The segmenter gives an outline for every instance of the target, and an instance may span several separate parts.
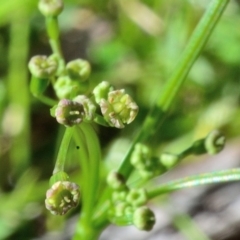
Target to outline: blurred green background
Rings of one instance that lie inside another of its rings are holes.
[[[90,80],[92,88],[98,83],[104,80],[111,82],[116,88],[125,88],[133,97],[141,108],[136,121],[122,131],[98,127],[104,157],[113,166],[121,160],[132,137],[141,127],[144,118],[162,89],[195,27],[205,10],[209,1],[185,0],[140,0],[98,0],[66,0],[64,10],[59,19],[63,52],[66,59],[85,58],[89,60],[93,70]],[[36,54],[51,54],[44,24],[44,20],[37,9],[37,1],[27,0],[0,0],[0,165],[0,239],[33,239],[52,231],[61,231],[65,218],[51,216],[44,208],[44,200],[49,178],[53,169],[57,148],[62,133],[54,119],[50,117],[49,108],[32,97],[28,90],[29,78],[27,63],[30,57]],[[240,132],[239,110],[240,74],[240,1],[230,1],[229,5],[203,52],[192,69],[170,113],[161,130],[149,142],[154,148],[157,154],[164,149],[177,152],[188,146],[194,139],[202,137],[214,128],[219,128],[226,134],[228,139],[238,137]],[[77,164],[69,159],[69,172],[74,171]],[[67,218],[75,213],[71,213]]]

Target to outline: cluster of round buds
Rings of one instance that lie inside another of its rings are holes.
[[[54,183],[50,189],[46,192],[46,196],[45,203],[46,207],[52,214],[57,215],[63,215],[67,213],[72,208],[77,206],[80,198],[80,194],[79,187],[77,184],[67,181],[59,181],[55,183]]]
[[[77,96],[86,92],[89,86],[89,82],[87,81],[86,81],[89,77],[91,70],[91,68],[89,62],[85,60],[81,59],[76,59],[67,63],[66,68],[66,74],[59,77],[57,79],[53,86],[56,94],[59,99],[68,98],[66,99],[71,99]]]
[[[117,172],[110,172],[107,178],[107,182],[109,186],[113,189],[111,203],[112,207],[109,210],[109,218],[111,222],[117,225],[127,225],[134,224],[138,229],[143,230],[147,230],[145,231],[151,230],[155,222],[155,218],[153,213],[149,208],[145,206],[148,200],[148,196],[146,191],[144,188],[134,189],[129,189],[123,176]]]
[[[163,166],[159,160],[159,158],[157,157],[152,156],[152,153],[149,147],[141,143],[137,143],[134,148],[134,150],[131,156],[130,163],[131,161],[131,163],[137,171],[140,176],[144,179],[148,179],[153,177],[159,174],[163,171]]]

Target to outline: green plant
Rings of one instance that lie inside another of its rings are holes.
[[[50,183],[53,189],[47,195],[46,206],[54,214],[64,214],[80,200],[82,204],[81,213],[73,239],[97,239],[102,230],[111,222],[118,225],[127,225],[132,224],[142,230],[151,230],[155,222],[154,214],[146,205],[147,201],[163,193],[169,192],[180,188],[209,183],[240,180],[240,171],[236,169],[190,177],[165,184],[148,191],[142,186],[147,180],[162,174],[176,165],[182,159],[190,154],[217,153],[223,148],[225,140],[219,131],[212,132],[206,138],[194,142],[192,146],[178,155],[168,154],[162,154],[159,158],[152,155],[151,150],[143,144],[151,135],[153,130],[162,123],[174,99],[193,64],[206,42],[226,6],[228,1],[213,0],[193,34],[188,45],[177,66],[151,111],[147,116],[118,170],[111,172],[106,181],[106,173],[101,177],[100,172],[105,170],[104,163],[101,159],[101,151],[96,134],[92,126],[93,122],[106,126],[123,128],[134,120],[138,111],[138,106],[124,90],[116,90],[107,82],[103,82],[96,86],[90,93],[87,89],[88,79],[90,72],[90,66],[87,61],[80,59],[74,60],[65,65],[59,42],[59,31],[57,17],[63,9],[63,4],[61,0],[50,1],[40,0],[39,9],[45,17],[49,40],[53,53],[50,57],[38,56],[32,58],[28,66],[32,75],[31,90],[34,95],[44,102],[52,106],[51,114],[60,123],[66,125],[66,130],[59,151],[56,163]],[[72,138],[79,147],[78,156],[81,168],[81,174],[79,182],[80,191],[75,183],[71,183],[64,169],[65,162],[68,158],[68,147]],[[60,100],[58,104],[44,94],[49,83],[53,85],[57,96]],[[139,180],[134,188],[129,186],[128,180],[134,170],[139,173]],[[75,184],[70,193],[65,186],[69,186]],[[74,200],[73,206],[68,205]],[[65,183],[69,185],[60,185]]]
[[[148,146],[148,142],[152,135],[161,134],[161,127],[166,119],[171,107],[189,72],[219,20],[229,1],[225,0],[212,0],[204,15],[192,35],[187,46],[173,72],[135,136],[125,156],[117,169],[108,169],[102,157],[99,141],[94,127],[98,124],[102,126],[123,129],[127,125],[134,121],[140,108],[125,89],[115,90],[109,82],[103,81],[93,87],[89,82],[91,67],[89,62],[83,59],[72,60],[66,63],[61,49],[59,35],[58,16],[64,9],[62,0],[40,0],[38,6],[45,19],[52,55],[48,56],[39,55],[32,57],[29,63],[29,68],[31,75],[30,91],[38,99],[51,107],[51,116],[56,118],[57,122],[65,126],[65,131],[61,141],[45,202],[47,207],[53,214],[64,215],[81,201],[81,212],[73,239],[97,239],[103,230],[111,223],[121,226],[128,225],[135,225],[138,229],[150,231],[155,223],[155,217],[153,211],[147,206],[147,202],[153,198],[182,188],[214,183],[236,181],[240,179],[240,169],[234,169],[192,176],[167,183],[159,186],[154,186],[151,190],[145,188],[146,183],[170,170],[178,164],[189,155],[215,154],[222,150],[226,139],[219,130],[212,131],[205,137],[193,142],[189,147],[177,154],[163,153],[159,156],[155,155],[153,149]],[[65,167],[69,158],[73,156],[78,159],[81,171],[75,178],[74,183],[66,172]],[[47,94],[50,85],[54,91],[54,97]],[[76,147],[74,152],[70,147],[72,140]],[[120,5],[125,3],[119,1]]]

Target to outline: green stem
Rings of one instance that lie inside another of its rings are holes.
[[[78,156],[80,161],[81,173],[80,177],[81,177],[82,200],[83,204],[81,218],[84,217],[85,217],[87,211],[84,209],[88,208],[88,203],[89,189],[90,189],[88,185],[91,175],[90,177],[91,168],[89,160],[88,148],[85,136],[82,130],[83,129],[78,126],[74,126],[74,139],[77,146],[79,146],[79,154]]]
[[[84,186],[83,199],[83,203],[82,212],[78,223],[77,230],[74,236],[73,240],[82,239],[96,239],[94,235],[98,236],[100,230],[93,227],[92,220],[93,212],[96,202],[97,202],[99,181],[99,165],[101,157],[101,153],[99,144],[98,139],[91,125],[87,123],[81,123],[78,127],[78,131],[81,131],[84,138],[82,139],[86,144],[88,159],[81,159],[81,167],[83,162],[83,161],[87,161],[88,169],[85,167],[83,167],[82,171]],[[77,144],[82,144],[78,140]],[[81,150],[81,145],[80,146],[80,152]]]
[[[168,111],[183,83],[187,75],[191,68],[207,41],[229,1],[230,0],[213,0],[193,33],[185,50],[170,78],[167,82],[163,91],[156,103],[146,118],[140,131],[133,142],[119,169],[120,173],[127,177],[129,176],[132,170],[129,160],[135,144],[148,138],[152,133],[156,132],[156,128],[162,123],[166,116]]]
[[[90,210],[89,215],[92,216],[93,209],[96,203],[97,198],[98,194],[99,174],[100,166],[101,155],[101,151],[97,135],[96,134],[91,125],[87,123],[83,123],[79,126],[82,126],[82,129],[85,135],[88,148],[89,158],[90,163],[91,167],[91,178],[89,184],[91,191],[89,198],[89,205],[91,206]]]
[[[227,182],[236,181],[240,180],[240,168],[235,168],[237,169],[232,169],[226,170],[210,173],[208,173],[192,176],[177,180],[164,184],[163,184],[152,190],[148,192],[148,198],[151,199],[165,193],[168,193],[179,189],[197,186],[203,185],[220,183]]]
[[[60,147],[57,158],[53,173],[54,174],[56,174],[58,172],[63,172],[64,170],[65,160],[66,162],[68,149],[72,136],[73,132],[73,129],[67,127],[64,134]]]
[[[42,95],[38,95],[34,94],[34,98],[35,97],[43,103],[47,105],[53,107],[51,106],[57,105],[58,102],[57,101],[52,99],[49,97]]]
[[[46,25],[47,31],[49,38],[49,42],[53,53],[58,57],[59,63],[59,71],[58,69],[59,75],[63,70],[64,72],[65,62],[61,48],[60,41],[60,33],[59,28],[58,21],[57,17],[46,17]]]

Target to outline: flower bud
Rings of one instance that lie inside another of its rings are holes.
[[[77,206],[79,201],[80,195],[80,193],[78,185],[74,183],[66,181],[58,181],[46,192],[46,196],[45,203],[46,207],[52,214],[57,215],[63,215],[67,213],[70,209]]]
[[[127,195],[126,197],[126,201],[132,205],[133,206],[138,207],[136,206],[141,206],[145,204],[146,204],[146,203],[148,199],[147,193],[145,189],[141,188],[139,189],[131,189]]]
[[[33,76],[40,79],[49,79],[49,78],[54,76],[57,70],[58,66],[58,64],[55,58],[42,55],[38,55],[31,58],[28,65],[30,71]]]
[[[179,160],[179,156],[175,154],[167,153],[162,153],[160,157],[160,161],[162,165],[163,165],[168,169],[174,166]]]
[[[211,154],[215,154],[219,152],[224,148],[225,142],[225,137],[220,131],[216,130],[212,131],[211,131],[205,139],[204,143],[207,153]]]
[[[54,85],[54,89],[56,94],[59,99],[70,98],[72,98],[80,94],[80,87],[78,83],[74,81],[70,81],[72,80],[67,76],[62,76],[60,77],[59,77]]]
[[[67,73],[68,71],[68,76],[73,80],[75,80],[86,81],[89,77],[91,70],[91,68],[89,62],[85,60],[81,59],[77,59],[72,61],[71,61],[66,65]]]
[[[124,215],[127,209],[128,212],[129,210],[130,205],[128,203],[124,202],[119,202],[114,208],[114,214],[116,217],[120,217]]]
[[[133,223],[138,229],[143,230],[150,231],[153,227],[155,223],[155,217],[153,212],[146,206],[143,206],[136,209],[133,214]]]
[[[103,115],[106,120],[110,125],[111,126],[113,126],[117,128],[124,128],[124,124],[128,124],[132,122],[135,118],[138,112],[138,107],[137,105],[131,98],[128,94],[125,94],[125,90],[123,88],[122,90],[118,90],[109,92],[108,94],[108,98],[106,101],[105,99],[101,99],[99,104]]]
[[[55,110],[55,113],[56,119],[59,123],[64,125],[70,127],[74,125],[78,124],[82,122],[84,117],[84,110],[83,105],[77,102],[66,99],[62,99],[58,104]]]
[[[112,189],[119,190],[123,189],[125,186],[125,181],[124,177],[119,173],[114,171],[108,174],[107,181],[108,184]]]
[[[112,195],[112,201],[115,202],[124,201],[126,200],[127,192],[128,194],[127,189],[126,187],[125,189],[121,190],[114,191]]]
[[[62,0],[40,0],[38,4],[39,11],[46,17],[55,17],[59,15],[62,12],[64,5]]]
[[[95,116],[96,108],[95,104],[87,97],[84,95],[79,95],[72,100],[81,104],[83,106],[85,115],[84,118],[85,120],[89,121],[93,120],[94,116]]]
[[[151,152],[150,148],[143,144],[139,143],[137,143],[134,148],[134,150],[132,154],[131,159],[130,161],[133,166],[138,169],[145,169],[146,162],[151,158]]]
[[[97,85],[93,90],[93,94],[95,98],[96,103],[98,103],[99,104],[101,99],[107,99],[109,91],[113,91],[113,87],[111,86],[109,82],[105,81],[103,81]]]

